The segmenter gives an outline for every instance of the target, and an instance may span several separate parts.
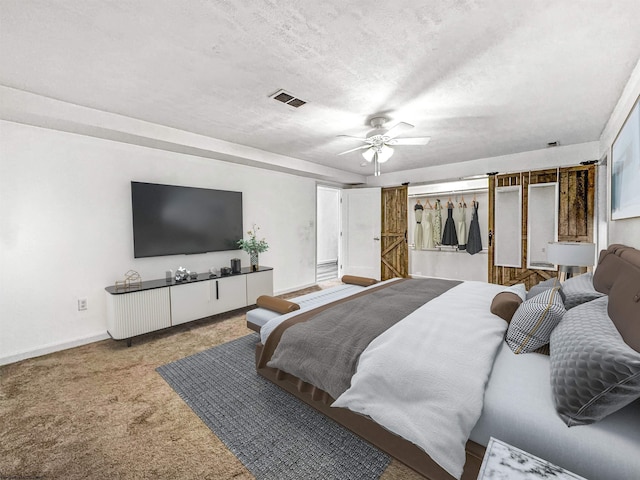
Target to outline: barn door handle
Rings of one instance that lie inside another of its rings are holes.
[[[408,243],[408,239],[407,236],[408,232],[405,228],[404,237],[405,243]]]

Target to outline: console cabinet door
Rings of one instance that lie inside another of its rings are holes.
[[[171,324],[176,325],[213,315],[215,296],[215,291],[212,292],[212,285],[215,290],[215,281],[211,280],[170,287],[171,295]]]
[[[258,297],[262,295],[273,295],[273,270],[266,270],[268,271],[257,272],[246,275],[247,289],[247,305],[251,305],[255,304]]]
[[[212,311],[210,315],[221,313],[243,307],[247,306],[246,299],[246,277],[249,275],[240,275],[220,278],[202,283],[211,283]]]
[[[171,326],[170,299],[168,288],[159,288],[150,290],[113,295],[107,292],[107,325],[109,334],[116,340],[128,338]]]

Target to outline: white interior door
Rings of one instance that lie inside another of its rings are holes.
[[[361,189],[342,190],[342,258],[340,275],[354,275],[374,278],[380,281],[381,275],[380,261],[381,247],[380,237],[381,233],[381,188],[365,188]]]

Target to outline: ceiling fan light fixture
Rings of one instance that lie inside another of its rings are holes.
[[[382,145],[379,150],[377,155],[379,164],[380,163],[384,163],[389,160],[394,153],[394,149],[386,145]]]
[[[375,148],[372,147],[365,150],[362,153],[363,158],[368,162],[370,162],[373,160],[375,153],[376,153]]]

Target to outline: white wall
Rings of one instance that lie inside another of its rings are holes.
[[[610,185],[611,157],[611,149],[615,139],[631,109],[640,95],[640,60],[631,75],[613,112],[603,131],[600,140],[600,144],[601,156],[608,156],[608,185]],[[618,220],[610,220],[610,188],[609,190],[607,209],[606,213],[608,220],[608,244],[620,243],[638,248],[640,248],[640,217]]]
[[[228,266],[230,258],[238,256],[246,266],[249,258],[243,251],[133,259],[130,180],[242,191],[245,231],[256,222],[271,246],[269,251],[260,255],[260,264],[274,267],[274,291],[281,292],[315,283],[315,221],[316,183],[313,179],[203,158],[9,122],[0,121],[0,364],[106,337],[105,287],[122,278],[129,269],[137,270],[144,280],[164,277],[164,271],[182,266],[202,273],[212,266]],[[88,298],[88,311],[77,311],[79,297]]]

